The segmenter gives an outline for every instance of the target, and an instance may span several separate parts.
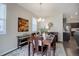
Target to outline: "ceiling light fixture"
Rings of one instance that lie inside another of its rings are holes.
[[[41,16],[38,20],[39,23],[41,20]]]
[[[41,12],[42,14],[41,10],[42,12],[42,3],[40,3],[40,16],[38,20],[38,22],[44,21],[44,18],[40,17],[42,16]]]

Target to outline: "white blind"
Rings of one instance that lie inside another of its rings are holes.
[[[0,34],[6,34],[6,5],[4,4],[0,4]]]

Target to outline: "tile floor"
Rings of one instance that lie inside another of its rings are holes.
[[[24,46],[24,47],[18,49],[4,56],[28,56],[28,46]],[[66,54],[62,43],[57,43],[56,46],[56,51],[55,56],[66,56]],[[51,56],[53,56],[53,51],[51,49]],[[41,56],[36,54],[35,54],[35,56]],[[32,54],[32,51],[31,52]],[[32,55],[31,54],[31,56],[32,56]]]

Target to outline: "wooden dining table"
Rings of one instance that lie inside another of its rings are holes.
[[[43,45],[48,45],[48,50],[50,56],[51,54],[51,44],[53,41],[55,37],[55,35],[53,35],[53,37],[46,38],[46,40],[43,40]]]
[[[54,36],[50,38],[45,38],[47,39],[43,40],[43,45],[48,45],[48,49],[51,54],[51,50],[50,52],[51,44],[52,43],[54,38],[55,38],[55,35],[52,35]],[[30,53],[31,48],[30,50],[32,41],[30,38],[28,41],[28,56],[32,55]]]

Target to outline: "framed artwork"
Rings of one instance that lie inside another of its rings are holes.
[[[21,18],[19,16],[18,21],[18,32],[24,32],[29,31],[29,21],[27,19]]]

